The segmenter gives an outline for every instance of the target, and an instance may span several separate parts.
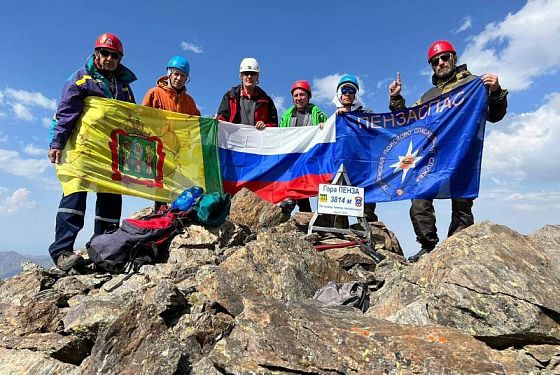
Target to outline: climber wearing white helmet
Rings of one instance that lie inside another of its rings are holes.
[[[278,126],[278,117],[276,108],[271,98],[258,86],[259,80],[260,68],[258,62],[255,58],[244,58],[241,62],[239,71],[240,75],[241,84],[232,88],[225,93],[218,109],[216,117],[220,120],[240,124],[252,125],[261,130],[267,127],[274,127]]]

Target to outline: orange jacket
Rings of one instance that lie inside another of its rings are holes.
[[[197,107],[193,99],[190,95],[186,94],[184,89],[179,95],[172,87],[168,86],[168,76],[163,76],[157,82],[157,86],[150,89],[146,94],[142,102],[142,105],[165,110],[191,115],[200,116],[200,112]]]

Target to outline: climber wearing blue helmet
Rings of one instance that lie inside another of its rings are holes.
[[[157,85],[149,90],[142,101],[142,105],[189,115],[200,116],[200,112],[197,107],[193,98],[186,93],[186,83],[189,81],[190,67],[188,60],[184,57],[180,56],[173,56],[167,64],[167,75],[158,79]],[[156,202],[154,211],[158,210],[162,203]]]
[[[341,115],[345,113],[352,112],[357,116],[361,116],[369,114],[373,114],[373,111],[365,108],[357,97],[359,92],[360,86],[357,77],[351,74],[348,74],[341,77],[337,86],[337,93],[332,102],[337,106],[336,114]],[[369,203],[364,205],[364,218],[369,222],[378,221],[378,217],[375,213],[376,203]],[[339,225],[335,220],[335,225]]]
[[[365,109],[357,97],[360,89],[357,77],[351,74],[348,74],[341,77],[337,86],[337,94],[333,100],[333,102],[337,108],[336,114],[358,110],[359,110],[365,113],[373,113],[372,111]]]
[[[181,56],[173,56],[167,65],[167,69],[171,69],[173,68],[178,69],[185,73],[188,76],[190,72],[190,67],[189,63],[187,59]]]
[[[200,113],[192,97],[186,93],[186,84],[189,80],[190,66],[188,61],[185,57],[179,56],[172,57],[167,65],[167,75],[158,79],[156,87],[150,89],[145,96],[142,105],[186,114],[200,116]]]
[[[349,74],[342,76],[338,84],[337,89],[344,84],[349,84],[355,86],[358,91],[359,89],[359,84],[357,79],[356,76],[352,75],[353,74]]]

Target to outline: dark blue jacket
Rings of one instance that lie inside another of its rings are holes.
[[[75,122],[80,115],[83,109],[85,96],[96,96],[115,99],[123,101],[135,103],[134,95],[129,85],[137,79],[134,73],[120,63],[114,74],[115,80],[115,95],[111,93],[109,81],[99,72],[94,63],[94,55],[91,55],[88,59],[85,66],[79,69],[69,77],[63,88],[61,99],[51,125],[50,134],[50,149],[63,149],[74,127]]]

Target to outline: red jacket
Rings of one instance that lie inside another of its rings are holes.
[[[157,82],[157,86],[149,90],[142,101],[142,105],[165,110],[191,115],[200,116],[200,112],[197,107],[193,99],[190,95],[186,94],[185,90],[178,94],[172,87],[168,86],[168,76],[163,76]]]
[[[261,89],[257,85],[254,95],[250,98],[256,102],[255,115],[255,124],[259,121],[263,121],[267,127],[278,127],[278,117],[276,108],[271,98]],[[234,123],[240,123],[240,116],[239,111],[241,92],[241,85],[232,88],[224,94],[217,113],[217,119]]]

